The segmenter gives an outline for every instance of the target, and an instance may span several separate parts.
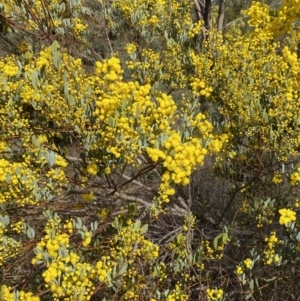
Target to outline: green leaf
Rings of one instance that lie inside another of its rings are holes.
[[[58,251],[59,256],[62,257],[62,258],[67,256],[68,255],[68,251],[65,245],[62,245]]]
[[[68,95],[67,100],[68,98],[68,103],[70,106],[74,106],[75,104],[75,99],[73,95]]]
[[[78,216],[77,221],[76,223],[75,221],[75,225],[76,229],[81,229],[83,224],[82,225],[82,221]]]
[[[218,236],[214,238],[214,242],[213,242],[215,250],[216,249],[217,249],[220,237],[221,236]]]
[[[182,234],[183,233],[179,233],[176,237],[176,239],[175,240],[177,244],[179,244],[183,242],[184,238]]]
[[[11,181],[11,177],[9,173],[7,173],[6,176],[6,183],[8,183],[8,185]]]
[[[35,233],[34,229],[30,228],[28,228],[26,232],[27,233],[27,237],[31,239],[34,239],[35,235]]]
[[[93,223],[91,223],[91,227],[92,231],[96,231],[98,227],[98,222],[96,221]]]
[[[263,278],[264,281],[269,282],[270,282],[275,280],[279,277],[275,276],[274,277],[266,279],[267,278]]]
[[[15,173],[16,175],[20,175],[21,174],[21,170],[19,166],[18,165],[15,169]]]
[[[37,144],[37,140],[35,135],[34,134],[31,138],[32,142],[32,143],[35,147]]]
[[[31,82],[33,87],[36,87],[37,86],[37,82],[38,82],[35,76],[35,71],[32,75]]]
[[[54,41],[51,46],[53,61],[55,67],[57,68],[59,67],[61,63],[61,59],[59,51],[59,45],[57,41]]]
[[[147,224],[143,225],[143,227],[141,229],[141,234],[143,234],[147,232],[148,230],[148,224]]]
[[[54,41],[51,46],[51,48],[53,53],[58,51],[58,49],[59,45],[57,41]]]
[[[139,220],[137,220],[134,225],[134,229],[135,231],[139,229],[141,225],[141,221]]]
[[[18,65],[20,70],[22,70],[22,65],[20,61],[18,60],[17,59],[17,63]]]
[[[127,263],[123,265],[119,272],[119,275],[123,275],[126,270],[127,270],[128,264]]]
[[[0,215],[0,220],[1,224],[5,227],[9,224],[10,221],[8,216],[7,215],[3,216]]]
[[[123,112],[124,110],[127,106],[127,102],[124,98],[121,103],[121,108]]]
[[[113,117],[109,116],[108,121],[108,125],[111,127],[115,127],[115,119]]]
[[[55,164],[56,160],[56,154],[54,152],[50,151],[49,150],[46,154],[46,159],[48,163],[51,167]]]
[[[252,278],[249,282],[249,287],[252,292],[254,289],[254,282]]]
[[[64,94],[67,95],[68,95],[69,91],[68,86],[68,76],[66,71],[65,71],[63,76],[64,90]]]
[[[55,67],[58,68],[60,66],[61,62],[60,54],[57,52],[53,54],[53,62]]]

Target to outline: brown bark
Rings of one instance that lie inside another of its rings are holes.
[[[204,15],[204,23],[205,27],[209,32],[212,28],[212,24],[211,11],[211,0],[205,0]]]
[[[225,11],[225,1],[227,0],[220,0],[218,15],[217,28],[218,31],[222,31],[224,27],[224,23]]]
[[[206,38],[206,32],[212,30],[212,21],[211,14],[212,4],[212,0],[194,0],[195,8],[198,20],[203,20],[204,24],[204,26],[202,29],[202,34],[203,38]],[[227,0],[220,0],[218,15],[217,27],[218,31],[224,30],[223,29],[224,25],[225,9],[225,1]]]
[[[195,6],[196,11],[198,20],[200,20],[204,21],[204,25],[201,31],[202,31],[202,37],[205,38],[206,38],[206,31],[210,31],[212,28],[211,9],[211,0],[194,0]]]

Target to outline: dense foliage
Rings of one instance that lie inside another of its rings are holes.
[[[299,31],[300,1],[286,0],[278,6],[255,2],[222,30],[204,28],[204,22],[195,9],[197,1],[181,0],[51,0],[3,0],[0,4],[0,39],[7,46],[0,62],[0,301],[74,300],[145,300],[149,301],[224,300],[292,300],[299,294],[300,229],[298,221],[300,170],[300,87]],[[221,12],[212,6],[211,13],[212,25],[216,24]],[[231,18],[238,13],[227,8],[226,12]]]

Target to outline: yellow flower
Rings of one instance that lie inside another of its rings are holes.
[[[17,75],[19,70],[20,69],[16,66],[11,64],[8,64],[4,66],[3,69],[3,73],[7,76],[11,77]]]
[[[83,246],[86,247],[91,243],[91,237],[90,236],[86,236],[84,241],[83,242]],[[86,232],[85,234],[87,234]]]
[[[82,195],[82,199],[86,202],[92,201],[94,199],[94,195],[93,192],[88,193],[90,194],[84,194]]]
[[[244,259],[244,263],[246,267],[246,268],[251,269],[253,265],[253,261],[249,258],[248,257],[245,261]]]
[[[216,288],[214,289],[207,289],[206,292],[209,300],[219,300],[223,297],[224,291],[222,289],[218,289]]]
[[[276,184],[281,184],[279,183],[283,182],[282,176],[279,174],[275,174],[272,180],[273,183]]]
[[[106,277],[107,273],[105,269],[100,269],[98,272],[99,276],[99,280],[102,282],[104,282]]]
[[[280,225],[283,225],[293,221],[296,221],[296,212],[295,212],[292,210],[283,208],[279,210],[280,216],[281,214],[279,221]]]
[[[277,253],[274,257],[274,262],[277,263],[281,260],[280,259]]]
[[[98,168],[96,164],[88,164],[87,168],[87,172],[93,175],[96,175],[98,170]]]
[[[55,163],[57,166],[66,167],[68,164],[66,160],[62,157],[60,155],[56,155],[56,159]]]
[[[243,274],[243,270],[241,266],[238,266],[236,269],[236,274],[241,275],[239,274]]]
[[[105,174],[110,174],[111,172],[111,168],[110,167],[106,167],[104,170]]]

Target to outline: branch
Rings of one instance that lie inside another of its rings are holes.
[[[118,196],[120,198],[135,202],[137,202],[145,206],[147,207],[145,208],[148,208],[152,206],[152,204],[147,202],[140,198],[133,196],[129,196],[125,194],[122,194],[118,192],[116,192],[115,191],[114,196]]]
[[[141,176],[149,172],[157,167],[160,163],[159,161],[158,163],[148,166],[141,170],[135,175],[131,178],[123,183],[115,187],[115,189],[110,192],[106,197],[108,197],[115,194],[119,188],[120,188],[130,183],[134,180],[140,176]]]
[[[259,177],[262,172],[262,170],[258,172],[258,174],[253,177],[249,182],[244,185],[240,186],[242,187],[237,187],[234,192],[222,214],[218,221],[215,225],[216,227],[219,226],[219,225],[224,217],[225,214],[231,205],[234,200],[237,193],[247,187],[252,183]]]
[[[225,12],[225,1],[227,0],[220,0],[218,15],[217,28],[218,31],[220,31],[224,28],[223,27]]]

